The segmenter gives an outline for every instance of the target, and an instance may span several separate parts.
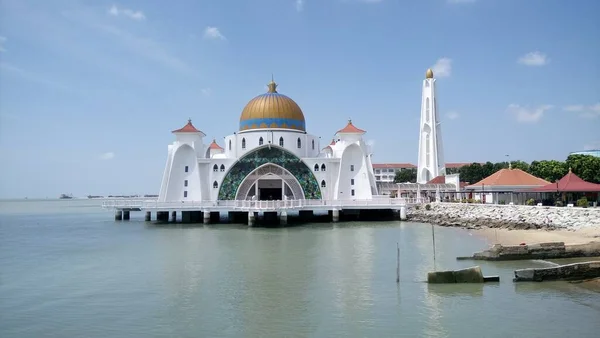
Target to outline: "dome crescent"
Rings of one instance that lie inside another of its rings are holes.
[[[305,131],[305,120],[303,112],[297,103],[290,98],[277,92],[275,82],[269,83],[269,91],[250,100],[243,110],[240,119],[240,131],[253,129],[278,128],[292,129]]]

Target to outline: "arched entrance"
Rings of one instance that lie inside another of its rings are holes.
[[[303,199],[321,199],[321,188],[312,171],[301,159],[283,148],[269,144],[259,147],[248,152],[229,168],[223,180],[219,189],[218,200],[235,200],[241,185],[250,174],[265,165],[271,164],[284,169],[294,177],[296,181],[301,187],[303,194]],[[295,199],[302,199],[302,197],[296,195]],[[288,183],[291,190],[292,184]]]
[[[272,163],[268,163],[256,169],[247,176],[240,185],[236,194],[235,200],[265,200],[304,199],[304,193],[299,183],[293,175],[285,169]]]

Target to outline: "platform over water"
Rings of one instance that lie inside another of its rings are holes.
[[[199,211],[203,210],[220,211],[271,211],[294,210],[330,210],[335,209],[339,210],[384,209],[398,210],[402,207],[425,203],[429,200],[422,198],[416,198],[412,199],[404,198],[377,198],[366,200],[288,200],[266,201],[234,200],[208,201],[161,202],[154,200],[133,200],[117,199],[104,201],[101,208],[110,210],[153,211],[165,210],[178,211]]]

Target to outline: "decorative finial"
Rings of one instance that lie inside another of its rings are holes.
[[[569,173],[573,172],[572,171],[572,168],[570,166],[569,168]]]
[[[350,117],[348,120],[348,124],[352,124],[352,121]]]
[[[274,81],[274,78],[272,73],[272,79],[270,83],[268,85],[268,93],[277,93],[276,87],[277,89],[277,85]]]
[[[508,164],[509,171],[511,168],[512,170],[512,165],[510,161]]]
[[[191,123],[192,122],[191,118],[192,117],[188,118],[188,123]]]
[[[432,79],[434,75],[432,69],[428,68],[430,69],[427,69],[426,74],[426,78],[428,79]]]

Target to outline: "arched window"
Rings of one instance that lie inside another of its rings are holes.
[[[245,149],[246,147],[246,142],[245,138],[242,138],[242,149]]]
[[[316,141],[312,140],[312,150],[316,149],[315,148],[315,142]]]
[[[214,164],[213,169],[214,172],[218,172],[218,165],[216,164]]]
[[[320,165],[316,164],[314,166],[314,171],[319,171],[319,166]]]
[[[259,139],[259,146],[263,145],[263,139],[261,136]]]
[[[213,186],[214,189],[218,188],[218,184],[217,181],[214,181]]]
[[[229,141],[229,150],[231,151],[232,146],[232,142],[230,139]]]
[[[283,137],[280,137],[279,141],[279,145],[282,147],[284,147],[284,141]]]
[[[327,187],[326,186],[326,182],[323,180],[322,179],[321,186],[323,188]]]
[[[326,167],[325,164],[322,164],[321,167],[321,171],[326,171]]]
[[[225,171],[225,166],[222,164],[220,167],[220,171],[223,172]]]
[[[297,148],[301,148],[301,140],[299,137],[297,140]]]

